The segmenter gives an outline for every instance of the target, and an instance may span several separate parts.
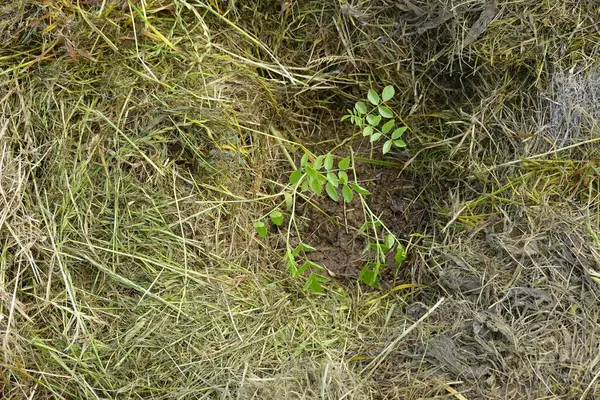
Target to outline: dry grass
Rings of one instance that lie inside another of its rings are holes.
[[[0,346],[0,394],[6,399],[294,399],[448,398],[461,399],[592,399],[600,396],[600,226],[598,154],[598,99],[599,9],[593,2],[542,0],[452,2],[431,0],[350,2],[324,1],[47,1],[19,0],[0,6]],[[394,289],[392,281],[370,291],[351,280],[333,280],[323,294],[306,294],[280,263],[283,238],[274,233],[262,240],[251,226],[281,200],[280,189],[291,169],[280,141],[297,162],[302,145],[313,152],[327,151],[351,135],[351,127],[338,121],[347,107],[370,87],[381,88],[388,83],[397,87],[396,107],[410,128],[408,151],[382,159],[359,139],[338,149],[338,156],[353,151],[368,162],[363,166],[373,192],[372,206],[411,248]]]

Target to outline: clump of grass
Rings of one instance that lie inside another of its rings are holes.
[[[109,2],[88,7],[52,5],[33,9],[43,20],[31,23],[33,5],[22,4],[7,11],[14,20],[28,10],[27,18],[15,24],[35,24],[32,36],[5,30],[11,43],[25,50],[25,60],[4,58],[3,117],[0,139],[2,175],[2,221],[1,326],[3,334],[2,395],[7,398],[115,398],[119,397],[188,398],[252,395],[248,385],[258,376],[287,374],[288,361],[298,356],[311,361],[296,368],[298,380],[277,388],[277,394],[299,391],[306,382],[302,375],[323,377],[323,393],[364,399],[365,393],[350,377],[343,349],[357,323],[347,323],[352,295],[338,295],[317,306],[315,299],[306,298],[272,265],[273,251],[256,238],[250,225],[269,197],[257,201],[263,182],[260,172],[276,164],[271,157],[276,144],[265,128],[268,115],[255,112],[272,106],[277,85],[257,75],[253,65],[218,48],[224,43],[207,41],[205,21],[183,2],[176,7],[148,4],[145,11]],[[336,335],[319,328],[324,324],[335,327]],[[325,353],[331,362],[314,367]],[[205,42],[197,49],[197,33]]]

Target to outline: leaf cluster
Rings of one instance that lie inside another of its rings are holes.
[[[342,121],[348,119],[355,125],[361,129],[364,136],[368,137],[372,143],[385,139],[382,149],[382,154],[387,154],[393,147],[402,148],[407,147],[402,137],[408,127],[404,126],[398,126],[394,117],[394,113],[387,103],[395,96],[395,90],[393,86],[386,86],[380,94],[371,88],[368,92],[367,96],[370,106],[370,110],[365,102],[361,101],[356,102],[353,109],[349,109],[347,114],[342,117]]]

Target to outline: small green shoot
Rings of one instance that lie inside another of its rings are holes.
[[[374,242],[370,242],[367,247],[368,250],[374,252],[374,256],[375,260],[367,262],[363,267],[358,279],[371,287],[377,287],[379,282],[380,269],[386,265],[387,256],[395,247],[394,262],[396,269],[400,268],[407,256],[404,246],[399,242],[395,236],[391,234],[386,234],[383,239]],[[373,224],[373,229],[384,226],[379,220],[377,223]],[[365,231],[368,227],[369,223],[365,223],[361,229],[361,231]]]
[[[348,119],[356,126],[362,130],[363,136],[369,137],[370,142],[374,143],[383,138],[386,139],[382,147],[382,153],[385,154],[389,153],[393,147],[402,148],[406,148],[406,143],[401,139],[407,127],[397,127],[393,111],[386,103],[394,98],[395,90],[393,86],[386,86],[382,91],[381,95],[371,88],[368,92],[367,96],[369,103],[373,106],[370,111],[364,101],[357,101],[353,110],[348,110],[348,113],[342,117],[342,121]],[[380,127],[383,118],[388,120]]]
[[[304,290],[308,290],[312,292],[321,292],[323,288],[322,284],[328,281],[329,279],[318,272],[325,271],[324,267],[308,259],[306,253],[317,251],[314,247],[301,243],[292,251],[288,246],[284,259],[287,268],[292,276],[296,278],[304,275],[308,270],[309,274],[304,286]],[[300,265],[299,259],[305,261]]]

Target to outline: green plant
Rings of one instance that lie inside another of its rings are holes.
[[[341,199],[348,204],[358,197],[363,208],[365,222],[358,232],[367,238],[366,254],[371,254],[363,267],[358,280],[376,288],[378,284],[380,272],[390,252],[395,248],[394,264],[398,269],[406,258],[406,250],[392,233],[388,230],[380,219],[371,211],[365,199],[370,192],[358,184],[352,156],[343,158],[336,164],[332,153],[316,156],[305,152],[300,161],[300,166],[289,175],[289,184],[282,193],[285,198],[284,203],[289,213],[289,221],[287,229],[286,252],[283,259],[292,276],[299,277],[309,273],[303,289],[318,292],[323,291],[323,284],[329,280],[322,272],[325,268],[309,259],[307,254],[317,249],[301,241],[295,248],[290,243],[290,233],[294,227],[299,239],[301,235],[295,223],[296,200],[300,197],[305,197],[311,193],[318,197],[322,196],[324,191],[330,199],[337,202]],[[408,127],[397,127],[392,111],[386,103],[394,97],[395,91],[392,86],[386,86],[380,94],[373,90],[368,91],[368,101],[374,106],[370,111],[364,102],[360,101],[341,120],[347,119],[363,129],[363,135],[370,136],[370,141],[375,142],[382,138],[386,138],[383,147],[383,154],[388,153],[393,146],[401,148],[407,145],[401,138]],[[278,206],[267,215],[271,222],[279,228],[283,225],[284,215]],[[266,218],[255,222],[253,226],[260,237],[265,238],[268,232]]]
[[[400,267],[406,258],[406,249],[398,241],[396,237],[390,233],[386,233],[381,239],[370,240],[366,248],[375,254],[374,260],[366,262],[361,271],[358,279],[370,286],[376,287],[378,284],[378,278],[382,267],[386,265],[386,259],[389,252],[395,248],[394,260],[394,264],[396,268]],[[373,232],[377,232],[378,227],[386,228],[379,220],[372,224],[365,223],[360,231],[364,231],[369,224]]]
[[[351,159],[348,157],[344,158],[338,162],[337,168],[334,168],[334,156],[330,152],[326,155],[322,155],[315,158],[313,162],[310,161],[307,153],[301,159],[301,167],[292,173],[289,178],[290,184],[296,188],[299,187],[302,192],[311,191],[319,197],[322,193],[324,184],[327,195],[334,201],[339,201],[339,196],[338,189],[341,189],[342,198],[348,203],[352,201],[354,197],[354,193],[365,195],[369,194],[369,192],[356,183],[349,182],[349,177],[347,172],[351,167]]]
[[[323,290],[322,284],[330,280],[321,273],[325,268],[309,259],[307,253],[315,251],[315,248],[302,242],[293,248],[290,244],[290,234],[295,217],[295,205],[297,197],[307,192],[311,192],[317,196],[322,196],[324,188],[328,197],[334,201],[340,201],[340,193],[343,200],[348,203],[355,199],[355,194],[361,196],[370,194],[368,190],[362,187],[357,182],[350,182],[349,171],[354,176],[351,157],[342,158],[336,165],[334,161],[334,156],[330,153],[316,157],[312,157],[306,152],[300,160],[300,167],[289,175],[289,189],[284,193],[288,210],[291,212],[288,229],[286,252],[284,256],[284,261],[292,276],[297,277],[303,276],[305,272],[309,273],[303,289],[318,292]],[[271,222],[276,226],[282,226],[284,219],[284,214],[276,207],[268,215]],[[265,238],[268,232],[267,223],[263,220],[254,222],[254,228],[260,237]]]
[[[316,248],[301,242],[292,250],[289,237],[289,231],[288,229],[286,252],[283,258],[287,268],[293,277],[299,277],[308,271],[309,275],[304,286],[304,290],[309,290],[313,292],[321,292],[323,288],[322,284],[330,280],[320,272],[326,269],[317,263],[313,262],[308,258],[307,254],[316,250]],[[269,214],[269,219],[274,225],[279,227],[283,225],[284,219],[283,213],[278,209],[273,209]],[[265,238],[268,232],[266,223],[261,220],[254,222],[254,228],[261,238]],[[290,224],[294,219],[290,218]]]
[[[393,146],[400,148],[406,147],[406,143],[401,139],[407,128],[406,126],[398,126],[394,118],[394,114],[387,102],[391,100],[395,94],[395,90],[393,86],[386,86],[382,91],[381,95],[371,88],[368,92],[367,97],[372,107],[370,109],[365,102],[361,101],[356,102],[353,109],[348,109],[348,113],[342,117],[342,121],[349,119],[353,124],[362,129],[363,136],[369,137],[371,143],[377,142],[383,138],[386,139],[382,148],[382,153],[385,154],[389,152]]]
[[[309,260],[306,254],[317,250],[314,247],[301,243],[292,250],[288,245],[284,259],[287,267],[293,277],[299,277],[303,275],[305,271],[309,271],[309,275],[304,286],[304,290],[309,290],[313,292],[319,292],[323,290],[322,284],[330,280],[319,272],[326,269],[322,266]]]

